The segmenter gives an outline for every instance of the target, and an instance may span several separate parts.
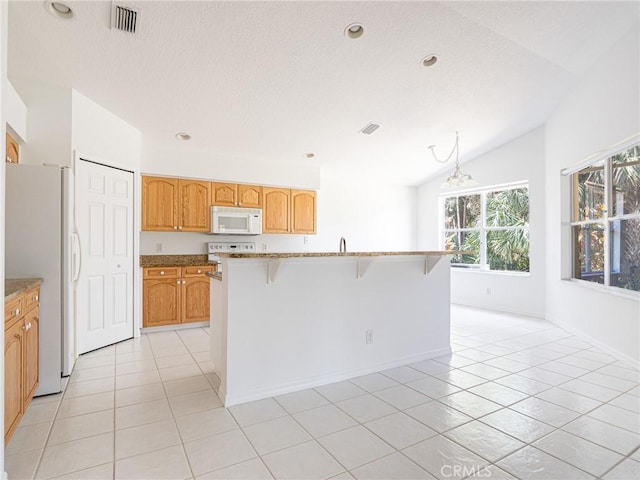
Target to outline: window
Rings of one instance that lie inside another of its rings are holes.
[[[572,204],[573,277],[578,279],[640,292],[640,143],[606,159],[594,163],[572,174],[573,195]]]
[[[443,202],[443,247],[448,250],[460,250],[465,252],[452,257],[453,266],[483,270],[529,272],[529,207],[528,186],[521,184],[503,188],[491,188],[444,197]]]

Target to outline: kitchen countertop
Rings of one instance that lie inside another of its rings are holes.
[[[18,297],[24,293],[38,286],[43,282],[43,278],[26,278],[24,279],[5,279],[5,302],[10,301]]]
[[[209,265],[214,263],[208,262],[208,257],[205,253],[200,255],[140,255],[140,267],[158,267],[181,266],[188,266]]]
[[[442,256],[461,253],[457,251],[393,251],[389,252],[348,252],[344,253],[334,252],[310,252],[282,253],[217,253],[216,255],[220,257],[233,258],[259,258],[274,259],[304,257],[368,257],[391,256]]]

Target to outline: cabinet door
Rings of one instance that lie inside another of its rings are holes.
[[[169,278],[158,280],[143,280],[143,327],[148,327],[180,323],[180,305],[182,280],[179,278]]]
[[[202,274],[201,276],[189,277],[183,279],[183,296],[182,323],[210,321],[210,279]]]
[[[290,189],[263,187],[263,233],[288,233],[289,229],[290,213],[289,214],[290,202]]]
[[[210,232],[210,182],[190,180],[180,180],[179,185],[181,212],[181,222],[177,230],[195,232]]]
[[[39,311],[39,307],[37,306],[27,312],[24,319],[24,323],[25,327],[24,332],[24,383],[24,409],[28,405],[37,389],[39,381]]]
[[[9,441],[22,416],[24,410],[23,397],[23,385],[24,377],[23,362],[24,340],[23,330],[24,322],[20,321],[5,331],[5,353],[4,362],[5,370],[4,401],[4,406],[5,444]]]
[[[155,177],[142,177],[142,230],[153,231],[172,231],[177,230],[180,224],[178,204],[179,196],[178,179]]]
[[[302,234],[316,234],[316,191],[291,190],[291,232]]]
[[[238,185],[238,205],[242,207],[249,208],[262,208],[262,187],[253,185]]]
[[[19,145],[17,141],[8,133],[6,133],[6,162],[11,163],[19,163]]]
[[[223,183],[218,183],[214,182],[212,185],[212,193],[211,204],[217,206],[237,206],[238,202],[237,193],[237,184]]]

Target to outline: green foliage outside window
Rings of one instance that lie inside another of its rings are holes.
[[[528,231],[529,215],[529,206],[528,187],[517,187],[448,197],[444,199],[444,249],[463,251],[465,252],[452,257],[452,263],[457,266],[495,270],[529,272],[529,235]]]

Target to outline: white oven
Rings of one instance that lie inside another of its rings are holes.
[[[211,234],[226,235],[257,235],[262,233],[262,210],[249,208],[211,206]]]

